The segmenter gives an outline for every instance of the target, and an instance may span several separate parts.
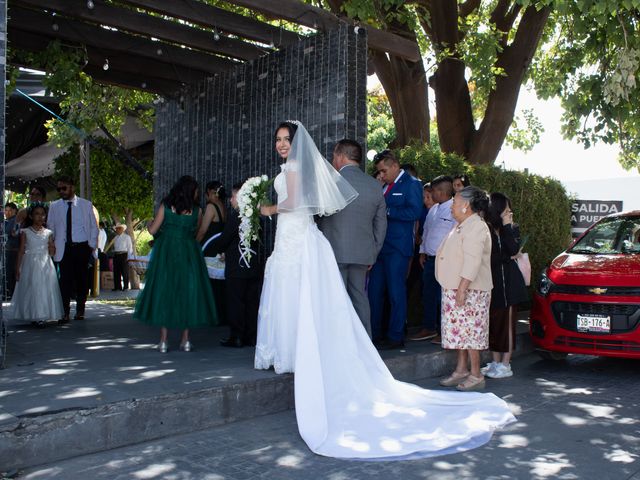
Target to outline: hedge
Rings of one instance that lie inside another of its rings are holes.
[[[507,171],[492,165],[477,166],[468,164],[460,157],[454,154],[445,154],[427,145],[417,144],[405,147],[397,152],[401,163],[411,163],[417,168],[420,178],[426,182],[440,175],[467,174],[472,184],[480,187],[489,192],[502,192],[511,199],[515,221],[520,227],[522,238],[529,237],[523,250],[529,253],[532,266],[532,285],[537,282],[540,272],[554,257],[568,246],[571,240],[570,229],[570,213],[571,201],[561,183],[552,178],[516,171]]]

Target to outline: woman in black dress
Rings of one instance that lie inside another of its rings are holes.
[[[213,236],[222,232],[226,218],[226,208],[224,204],[226,197],[226,192],[222,183],[216,180],[207,183],[205,192],[207,203],[204,213],[201,225],[197,234],[196,238],[204,247],[204,256],[212,256],[207,251],[212,242],[207,243]]]
[[[515,333],[516,327],[517,305],[528,300],[528,293],[521,273],[513,257],[520,251],[520,236],[518,227],[513,223],[513,214],[509,198],[501,193],[492,193],[486,220],[490,227],[492,242],[491,264],[493,285],[491,296],[489,338],[489,346],[494,360],[480,371],[490,378],[505,378],[513,375],[510,364],[510,360],[515,347]]]

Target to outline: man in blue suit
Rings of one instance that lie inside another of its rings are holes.
[[[404,347],[404,327],[407,315],[406,280],[410,261],[414,248],[414,222],[419,219],[422,209],[422,186],[420,182],[400,168],[400,164],[391,151],[385,150],[374,157],[376,168],[385,183],[383,191],[385,197],[387,218],[387,230],[383,246],[370,273],[368,293],[371,310],[371,323],[374,342],[379,349],[390,349]],[[383,339],[381,330],[385,289],[388,291],[391,307],[387,338]]]

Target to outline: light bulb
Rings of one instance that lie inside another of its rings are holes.
[[[55,31],[58,31],[59,29],[59,27],[57,23],[53,23],[52,25],[52,29]]]
[[[214,39],[215,41],[219,41],[220,40],[220,36],[218,32],[216,32],[218,31],[214,32]]]
[[[107,71],[109,68],[109,63],[108,59],[105,59],[105,63],[103,65],[103,70]]]
[[[92,0],[88,0],[87,3],[87,8],[89,9],[93,9],[94,7],[94,2]]]

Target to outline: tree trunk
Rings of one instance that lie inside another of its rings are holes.
[[[500,54],[496,65],[503,68],[506,75],[497,77],[495,90],[490,93],[484,118],[479,129],[474,136],[473,145],[467,157],[468,161],[473,164],[492,164],[499,153],[513,120],[519,94],[524,77],[534,55],[550,13],[550,9],[546,7],[538,10],[533,6],[526,9],[521,20],[513,43]]]
[[[475,129],[468,84],[465,75],[465,66],[455,49],[461,39],[461,34],[458,28],[458,5],[456,0],[439,0],[426,3],[431,20],[430,25],[424,25],[437,52],[442,53],[447,49],[451,50],[450,55],[446,56],[438,63],[436,71],[430,80],[430,86],[434,89],[436,104],[436,114],[440,146],[444,152],[455,153],[467,157],[472,145]]]
[[[387,95],[392,112],[396,131],[396,137],[392,143],[391,147],[401,147],[409,144],[411,140],[417,140],[426,143],[430,142],[430,133],[429,128],[430,120],[428,100],[428,92],[426,75],[422,61],[418,62],[410,62],[395,56],[391,56],[378,52],[371,52],[371,58],[377,75]]]

